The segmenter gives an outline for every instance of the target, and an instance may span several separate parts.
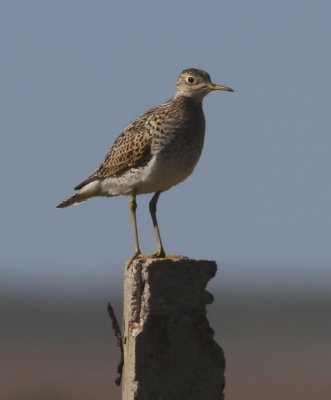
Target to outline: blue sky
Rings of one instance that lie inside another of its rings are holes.
[[[10,291],[19,288],[46,291],[54,289],[70,290],[74,287],[98,288],[100,284],[121,285],[123,263],[131,256],[133,250],[126,198],[94,199],[78,207],[60,210],[54,207],[72,192],[72,188],[90,174],[99,164],[117,136],[126,125],[149,108],[166,100],[173,94],[177,76],[186,66],[207,69],[214,81],[234,88],[235,94],[217,93],[209,95],[204,102],[207,125],[205,148],[194,174],[184,183],[161,195],[158,208],[159,223],[166,251],[196,258],[216,259],[223,273],[224,280],[238,286],[250,279],[258,285],[309,285],[317,292],[328,285],[330,277],[331,251],[330,181],[331,161],[331,79],[331,3],[327,1],[185,1],[63,1],[1,1],[0,6],[0,114],[1,126],[0,169],[2,177],[0,223],[2,285]],[[139,227],[142,249],[148,253],[155,249],[148,207],[149,196],[141,196],[138,200]]]

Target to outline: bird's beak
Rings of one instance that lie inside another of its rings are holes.
[[[226,86],[218,85],[213,83],[207,86],[207,87],[209,91],[219,90],[229,92],[233,92],[235,91],[231,88]]]

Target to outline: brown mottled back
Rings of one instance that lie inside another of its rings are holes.
[[[87,184],[95,180],[120,174],[131,168],[142,166],[149,161],[151,157],[150,148],[154,132],[151,125],[146,123],[157,109],[160,110],[160,106],[156,108],[153,108],[148,111],[129,125],[118,137],[102,163],[95,172],[77,186],[75,188],[77,191]],[[165,102],[161,107],[166,107],[169,102]]]

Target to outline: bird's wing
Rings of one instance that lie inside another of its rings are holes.
[[[79,190],[84,186],[92,181],[120,174],[131,168],[134,168],[145,164],[151,159],[151,153],[150,149],[154,131],[153,127],[154,126],[147,122],[154,116],[155,108],[150,110],[130,124],[118,137],[102,163],[95,172],[77,186],[76,185],[75,190]]]

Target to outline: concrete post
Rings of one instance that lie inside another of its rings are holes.
[[[123,330],[124,352],[124,364],[122,386],[122,400],[223,400],[225,359],[222,349],[214,340],[214,331],[210,328],[206,315],[206,305],[212,303],[214,297],[205,290],[207,283],[216,273],[216,263],[212,261],[185,259],[136,259],[125,267],[124,298],[124,326]]]

